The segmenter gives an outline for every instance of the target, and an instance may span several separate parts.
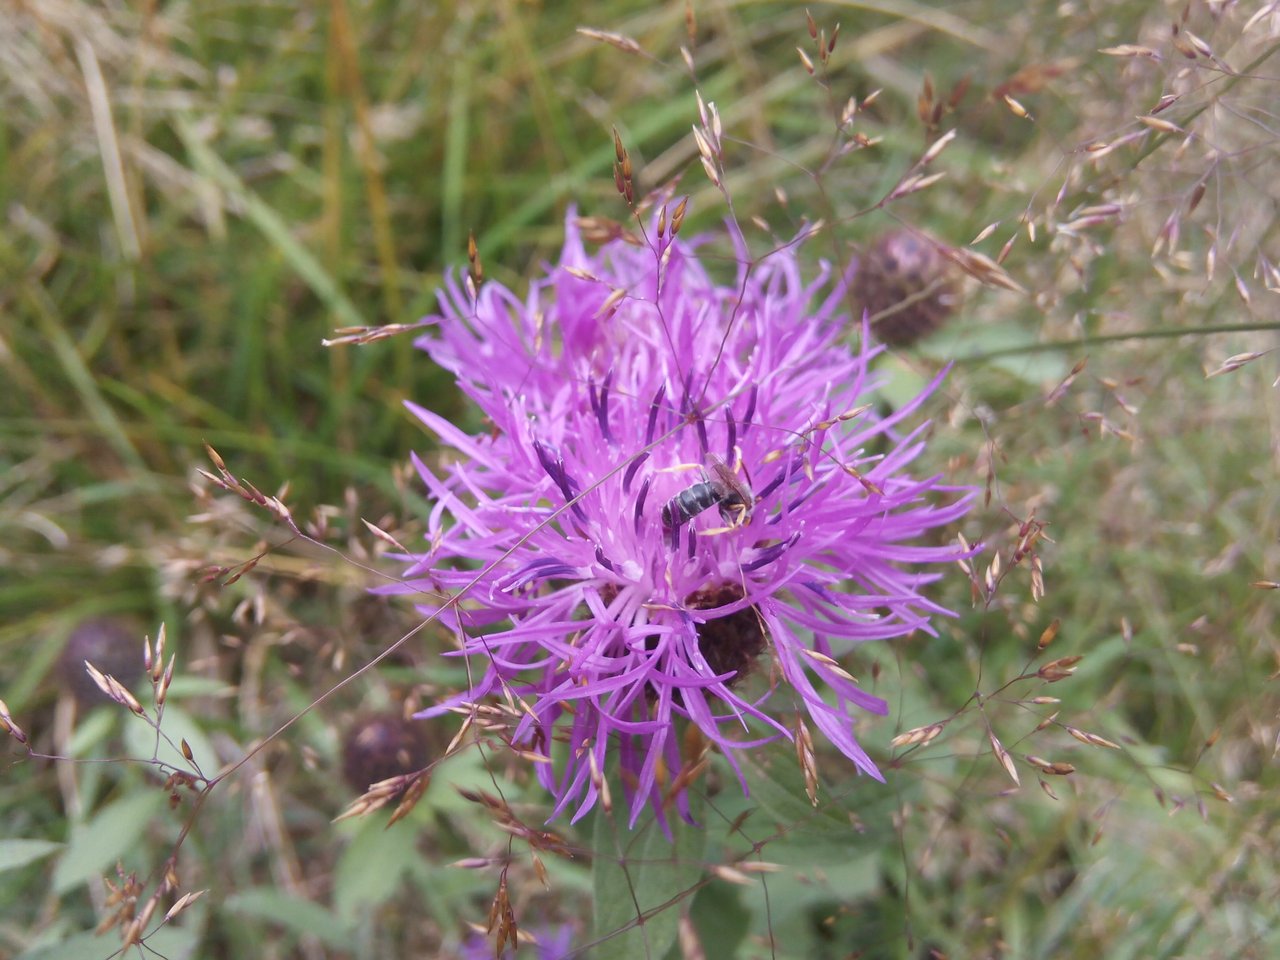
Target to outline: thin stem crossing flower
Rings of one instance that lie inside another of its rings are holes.
[[[750,266],[739,237],[740,266],[733,284],[716,283],[697,258],[697,244],[651,230],[646,247],[612,241],[590,256],[570,215],[560,260],[521,298],[490,281],[475,296],[455,279],[445,285],[433,331],[419,343],[479,407],[492,429],[474,436],[416,403],[408,406],[451,454],[434,465],[413,459],[432,499],[425,550],[413,558],[398,591],[418,594],[423,612],[449,625],[473,672],[469,689],[421,714],[428,717],[502,695],[522,704],[508,736],[521,749],[546,759],[535,768],[560,813],[581,817],[602,798],[602,772],[616,762],[634,823],[648,805],[662,818],[670,803],[687,816],[680,732],[691,724],[740,771],[737,753],[794,733],[797,709],[863,772],[882,777],[853,734],[858,711],[886,714],[886,702],[864,690],[836,661],[853,644],[931,630],[930,617],[948,613],[920,592],[938,573],[919,570],[966,555],[958,546],[919,545],[921,537],[964,516],[973,492],[907,472],[925,447],[925,423],[912,423],[942,374],[918,397],[887,416],[874,412],[869,367],[878,350],[863,331],[857,351],[846,346],[852,328],[844,306],[848,279],[825,269],[806,283],[793,244]]]

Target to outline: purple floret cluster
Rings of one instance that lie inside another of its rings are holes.
[[[589,255],[571,214],[561,257],[522,299],[496,282],[485,283],[474,299],[460,281],[447,283],[432,330],[418,342],[480,408],[490,429],[473,435],[421,406],[409,405],[444,451],[430,463],[413,459],[431,500],[426,549],[414,556],[398,590],[417,594],[422,610],[453,630],[472,677],[469,689],[423,713],[425,717],[498,697],[521,705],[509,731],[512,744],[544,761],[534,766],[560,813],[580,817],[600,799],[603,772],[617,770],[634,822],[648,806],[662,818],[669,805],[688,813],[680,771],[684,733],[693,725],[740,772],[737,752],[795,734],[798,711],[865,774],[881,776],[853,733],[860,711],[884,714],[888,708],[835,662],[853,644],[931,630],[930,617],[947,613],[920,592],[940,574],[921,569],[968,555],[961,545],[923,545],[930,532],[962,517],[973,492],[908,472],[926,445],[917,409],[938,383],[886,416],[874,409],[869,367],[878,349],[847,315],[845,277],[824,269],[807,282],[792,244],[751,265],[740,243],[735,279],[718,283],[663,218],[639,246],[615,239]]]

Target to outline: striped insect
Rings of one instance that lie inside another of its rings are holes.
[[[755,501],[750,489],[722,459],[714,454],[707,454],[702,480],[681,491],[669,500],[662,508],[662,520],[665,530],[675,529],[714,506],[718,506],[722,518],[732,526],[739,526],[748,520]]]

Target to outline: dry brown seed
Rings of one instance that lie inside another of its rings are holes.
[[[890,741],[890,746],[894,748],[919,744],[927,744],[937,737],[942,731],[944,724],[937,723],[911,729],[897,736]]]
[[[1037,650],[1042,651],[1053,642],[1059,632],[1060,624],[1060,620],[1056,617],[1047,628],[1042,633],[1037,645]]]
[[[1246,33],[1264,19],[1276,13],[1274,4],[1262,4],[1259,8],[1249,19],[1241,29],[1241,34]]]
[[[1098,51],[1105,55],[1120,57],[1145,57],[1159,59],[1158,53],[1152,48],[1134,44],[1121,44],[1113,47],[1103,48]]]
[[[143,909],[139,915],[136,922],[139,930],[144,930],[149,923],[158,905],[158,896],[151,896],[145,903]]]
[[[1051,769],[1048,772],[1055,775],[1069,775],[1075,772],[1075,766],[1066,762],[1056,762],[1051,765]]]
[[[1066,391],[1079,375],[1085,368],[1087,364],[1087,357],[1076,363],[1068,375],[1050,394],[1046,400],[1046,406],[1052,406],[1064,395]]]
[[[993,732],[988,730],[989,738],[996,756],[1015,785],[1020,785],[1020,779],[1015,765],[1013,759]]]
[[[1147,115],[1136,117],[1140,122],[1149,127],[1156,130],[1167,133],[1185,133],[1184,129],[1171,122],[1158,117]]]
[[[1228,358],[1216,369],[1206,374],[1206,380],[1223,374],[1233,372],[1253,361],[1267,355],[1270,351],[1262,351],[1238,354]]]
[[[995,221],[982,229],[970,242],[971,247],[979,244],[989,237],[998,227],[1001,221]]]
[[[957,135],[957,130],[953,128],[939,138],[927,149],[916,165],[923,167],[931,162],[954,140]]]
[[[12,720],[7,713],[0,717],[0,726],[6,734],[11,736],[20,743],[25,744],[28,742],[27,734]]]
[[[615,288],[610,293],[602,302],[592,319],[598,319],[607,314],[611,314],[618,304],[623,300],[626,295],[626,291],[621,288]]]
[[[1025,294],[1025,289],[1019,284],[992,259],[979,252],[962,248],[947,247],[942,252],[964,271],[982,283]]]
[[[145,715],[145,710],[135,696],[115,678],[108,675],[105,679],[109,688],[109,696],[126,707],[132,712],[139,716]]]
[[[784,868],[781,864],[767,861],[742,861],[735,865],[744,873],[776,873],[781,872]]]
[[[163,622],[157,632],[152,663],[149,668],[153,684],[160,679],[167,640],[167,631],[166,626]]]
[[[142,931],[141,918],[136,918],[123,928],[121,936],[121,947],[126,951],[131,947],[139,943],[141,939]]]
[[[482,262],[473,230],[468,232],[467,251],[470,268],[470,276],[477,288],[483,284],[484,272]]]
[[[601,774],[595,750],[588,750],[588,757],[591,779],[599,794],[602,807],[607,814],[613,810],[611,790],[607,781]]]
[[[638,54],[644,51],[638,42],[631,38],[621,34],[584,27],[577,27],[576,32],[585,37],[605,43],[628,53]]]
[[[702,165],[711,183],[718,188],[721,186],[721,180],[717,171],[712,162],[705,157],[701,158]]]
[[[1187,212],[1190,213],[1194,211],[1201,201],[1205,194],[1206,190],[1206,185],[1204,181],[1200,181],[1193,189],[1187,204]]]
[[[806,71],[811,75],[815,75],[815,68],[812,61],[802,48],[797,47],[796,50]]]
[[[1198,53],[1196,47],[1181,35],[1175,35],[1171,42],[1174,48],[1181,54],[1188,59],[1193,60],[1197,59]]]
[[[1004,95],[1002,99],[1010,111],[1016,116],[1020,118],[1028,118],[1029,114],[1025,107],[1019,101],[1008,95]]]
[[[796,724],[795,743],[797,758],[803,773],[806,793],[812,805],[816,807],[818,802],[818,781],[816,767],[816,758],[814,754],[811,735],[807,726],[802,719],[797,718]]]
[[[430,776],[424,771],[412,776],[412,781],[406,790],[399,804],[386,823],[388,828],[412,811],[425,792],[430,781]]]
[[[156,688],[155,701],[157,705],[162,705],[165,701],[167,697],[167,692],[171,684],[176,663],[176,653],[170,656],[169,662],[159,683]]]
[[[1189,31],[1184,31],[1183,35],[1195,50],[1208,59],[1215,59],[1211,47],[1201,38]]]
[[[1057,682],[1067,678],[1074,674],[1075,668],[1071,663],[1078,661],[1080,657],[1065,657],[1051,662],[1036,672],[1038,676],[1050,683]]]
[[[926,189],[946,177],[945,171],[927,175],[912,174],[906,177],[891,191],[885,201],[891,201]]]
[[[177,916],[184,910],[207,892],[207,888],[201,890],[188,893],[184,895],[170,907],[162,920],[166,923]]]
[[[996,264],[1001,265],[1004,263],[1011,251],[1012,247],[1016,241],[1018,234],[1013,234],[1002,246],[995,259]]]
[[[671,231],[674,236],[679,233],[686,214],[689,198],[686,196],[681,198],[676,207],[672,218]]]
[[[1239,274],[1235,272],[1234,278],[1235,286],[1238,294],[1246,306],[1251,305],[1251,296],[1248,288],[1246,284]]]
[[[712,873],[719,878],[733,884],[743,886],[748,886],[753,885],[754,881],[748,876],[736,868],[725,865],[712,866]]]
[[[401,551],[407,550],[395,537],[378,526],[363,518],[360,519],[362,523],[376,538],[385,542]]]

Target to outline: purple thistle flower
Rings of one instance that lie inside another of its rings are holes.
[[[924,423],[906,427],[942,375],[911,403],[883,418],[871,410],[868,365],[876,352],[864,328],[858,353],[844,345],[851,324],[842,309],[848,277],[833,280],[828,269],[806,284],[791,245],[748,268],[740,240],[738,278],[729,286],[714,282],[689,245],[665,233],[639,248],[617,240],[588,256],[571,213],[560,260],[523,300],[491,281],[474,302],[454,278],[441,294],[435,334],[418,341],[493,423],[491,432],[472,436],[422,406],[408,406],[455,456],[437,469],[413,460],[433,500],[425,553],[415,556],[398,591],[426,595],[421,610],[449,625],[476,672],[469,690],[419,715],[431,716],[505,692],[524,704],[511,741],[549,760],[535,769],[555,799],[553,818],[572,806],[575,821],[597,803],[608,750],[616,751],[633,825],[647,804],[663,819],[665,795],[682,763],[677,719],[694,724],[740,772],[735,753],[795,732],[768,707],[803,708],[815,726],[864,773],[883,779],[853,735],[857,709],[886,714],[886,702],[864,691],[834,660],[853,644],[931,630],[929,617],[948,613],[919,592],[939,575],[915,569],[968,555],[957,546],[918,546],[913,541],[965,514],[973,492],[905,472],[924,447]],[[772,667],[755,670],[759,683],[741,683],[767,652]],[[944,505],[929,497],[939,491],[957,495]],[[688,816],[682,785],[673,801]]]

